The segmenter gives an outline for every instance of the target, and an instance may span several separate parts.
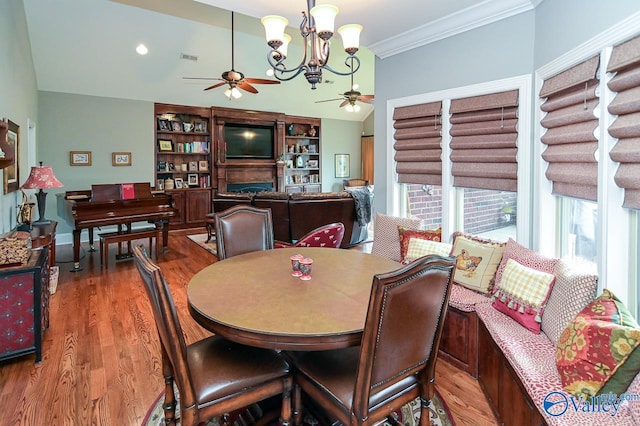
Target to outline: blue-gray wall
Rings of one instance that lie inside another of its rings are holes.
[[[387,157],[387,146],[394,142],[387,139],[388,125],[386,111],[388,100],[534,73],[536,69],[560,56],[583,43],[632,14],[640,10],[640,0],[617,0],[606,2],[599,0],[544,0],[534,10],[388,58],[376,60],[375,89],[375,177],[376,187],[375,210],[385,213],[387,204],[387,177],[393,160]]]
[[[1,0],[0,5],[0,118],[6,117],[20,127],[19,172],[19,184],[23,183],[29,175],[30,165],[27,158],[35,156],[33,152],[28,151],[29,134],[28,129],[29,123],[37,123],[37,89],[29,39],[23,5],[21,0]],[[0,232],[6,232],[16,225],[16,205],[23,200],[19,191],[4,195],[2,184],[0,186]],[[4,172],[0,172],[4,180]]]

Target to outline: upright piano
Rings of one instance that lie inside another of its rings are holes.
[[[88,229],[90,248],[94,252],[93,242],[94,236],[93,229],[97,227],[117,225],[119,230],[125,228],[130,230],[133,223],[138,222],[149,222],[162,229],[163,238],[162,247],[166,247],[168,239],[169,219],[177,215],[177,209],[173,208],[171,195],[163,193],[152,193],[150,183],[139,183],[101,184],[92,185],[91,190],[67,191],[65,195],[63,205],[58,204],[58,213],[73,229],[73,250],[74,262],[73,271],[80,271],[80,236],[82,229]]]

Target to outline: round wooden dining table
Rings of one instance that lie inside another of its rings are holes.
[[[395,261],[359,251],[328,248],[280,248],[240,255],[216,262],[197,273],[189,282],[187,292],[190,313],[197,322],[207,329],[230,340],[253,346],[281,350],[327,350],[360,345],[374,274],[397,270],[402,265]],[[293,276],[290,257],[295,254],[301,254],[313,260],[311,280],[305,281]]]

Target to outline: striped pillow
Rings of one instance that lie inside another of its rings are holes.
[[[555,275],[524,266],[512,259],[508,259],[496,291],[492,296],[494,308],[509,316],[534,333],[539,335],[540,331],[542,314],[555,280]]]

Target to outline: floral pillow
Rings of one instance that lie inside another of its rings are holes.
[[[441,228],[433,230],[419,230],[407,228],[401,225],[397,226],[399,238],[401,259],[405,259],[407,252],[410,240],[414,238],[433,241],[440,242],[441,240]]]
[[[601,296],[586,306],[563,331],[556,349],[556,363],[563,387],[568,392],[578,397],[586,397],[611,393],[617,395],[623,394],[640,370],[640,328],[623,303],[615,297],[611,291],[605,289]]]
[[[512,259],[508,259],[500,281],[497,286],[497,290],[493,293],[492,300],[493,307],[512,318],[529,330],[536,334],[540,333],[542,314],[555,280],[555,275],[524,266]]]
[[[441,256],[448,256],[452,248],[451,244],[417,238],[411,238],[409,241],[408,247],[406,255],[402,260],[402,264],[408,264],[425,255],[433,254]]]
[[[502,259],[506,244],[484,239],[469,235],[466,235],[460,232],[455,232],[454,237],[453,248],[451,252],[452,256],[456,257],[456,269],[454,277],[454,281],[458,284],[473,290],[487,295],[493,287],[495,275],[497,269]]]

